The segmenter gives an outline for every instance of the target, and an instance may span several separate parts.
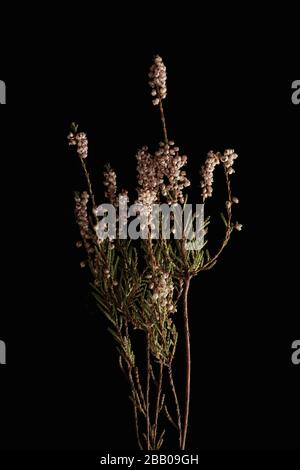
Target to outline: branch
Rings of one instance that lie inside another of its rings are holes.
[[[225,235],[223,242],[221,246],[213,258],[211,259],[198,270],[198,272],[210,269],[212,266],[217,260],[220,255],[221,254],[228,243],[229,242],[232,231],[232,224],[231,226],[232,214],[231,205],[227,206],[226,205],[227,211],[227,216],[228,216]],[[228,201],[231,202],[231,189],[230,180],[226,168],[224,167],[226,179],[227,189]]]
[[[153,440],[154,448],[156,448],[156,442],[158,423],[158,418],[160,407],[160,399],[162,387],[163,373],[163,364],[161,360],[160,362],[159,377],[158,388],[156,406],[155,419],[153,436]]]
[[[190,285],[190,278],[188,275],[185,281],[184,294],[184,331],[185,337],[186,359],[186,378],[185,399],[184,422],[181,446],[181,450],[185,450],[186,439],[188,424],[189,413],[190,397],[190,388],[191,366],[191,362],[190,339],[189,327],[188,312],[188,293]]]
[[[149,408],[149,404],[150,384],[150,345],[149,332],[147,332],[147,378],[146,399],[146,406],[147,436],[147,450],[151,449],[150,448],[150,425]]]
[[[176,408],[177,422],[177,426],[179,434],[179,447],[181,447],[182,434],[181,421],[181,416],[179,404],[175,386],[173,378],[172,367],[173,366],[169,365],[168,370],[169,379],[172,391],[174,398]],[[171,423],[173,421],[172,419]]]

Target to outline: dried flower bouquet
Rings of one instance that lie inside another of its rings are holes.
[[[201,229],[204,236],[204,243],[196,249],[189,248],[184,234],[180,237],[175,236],[175,216],[171,213],[170,218],[172,225],[170,238],[161,237],[160,228],[155,237],[153,209],[155,205],[164,203],[171,207],[185,208],[187,204],[185,189],[190,183],[183,168],[188,159],[168,136],[163,104],[167,94],[166,68],[160,56],[156,56],[150,69],[149,80],[153,105],[159,107],[163,133],[163,138],[154,154],[146,146],[137,151],[137,197],[134,203],[138,204],[140,230],[147,235],[136,239],[116,236],[116,231],[109,229],[105,216],[107,210],[103,204],[97,206],[86,164],[88,153],[88,143],[86,133],[78,132],[78,128],[74,123],[68,138],[69,144],[75,146],[87,183],[87,191],[75,194],[75,214],[81,238],[76,245],[85,249],[85,259],[80,266],[89,268],[92,278],[92,291],[99,308],[108,319],[110,332],[116,344],[120,366],[128,381],[133,409],[137,442],[140,449],[160,449],[164,442],[166,423],[170,423],[177,432],[178,449],[185,450],[189,418],[191,364],[188,297],[191,281],[196,275],[213,267],[227,244],[234,229],[241,230],[241,224],[232,221],[232,208],[240,201],[231,194],[231,179],[237,154],[232,150],[226,150],[223,154],[210,151],[201,169],[201,191],[203,206],[213,193],[214,173],[216,166],[223,166],[227,191],[224,216],[225,233],[219,249],[211,256],[206,248],[210,218],[203,220]],[[129,203],[128,191],[124,190],[118,191],[116,172],[108,164],[104,172],[105,197],[108,204],[117,209]],[[185,379],[184,396],[181,404],[173,375],[173,367],[177,343],[181,338],[181,332],[185,343]],[[128,212],[115,218],[118,233],[126,234],[130,217]],[[184,331],[178,331],[176,325],[177,310],[182,310]],[[144,341],[143,351],[140,343],[136,346],[136,336]],[[193,213],[189,224],[194,225],[196,217]]]

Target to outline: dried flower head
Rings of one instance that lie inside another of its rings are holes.
[[[210,151],[207,156],[206,160],[204,164],[201,168],[201,173],[200,173],[202,178],[201,183],[202,193],[201,193],[204,200],[208,197],[212,197],[213,187],[213,182],[214,180],[213,175],[215,168],[220,162],[220,154]]]
[[[235,171],[233,168],[234,160],[239,157],[238,156],[233,149],[228,149],[224,152],[223,156],[220,157],[221,162],[223,163],[226,170],[229,175],[233,174]]]
[[[69,145],[73,145],[77,147],[77,153],[79,157],[83,159],[87,158],[88,154],[88,140],[86,134],[82,132],[78,133],[76,133],[70,132],[68,136],[69,144]]]
[[[108,166],[106,170],[104,173],[104,186],[106,187],[105,196],[107,198],[108,198],[111,204],[115,204],[116,202],[117,195],[116,174],[114,170],[109,167]]]
[[[154,282],[150,284],[152,292],[152,302],[156,303],[157,317],[160,314],[166,314],[173,313],[177,310],[173,302],[173,294],[174,288],[171,276],[167,273],[160,270],[154,274]]]
[[[150,206],[156,202],[158,193],[159,183],[157,172],[157,166],[153,157],[149,151],[147,146],[144,146],[142,149],[138,150],[136,157],[137,161],[137,176],[139,185],[137,190],[138,192],[138,198],[137,202],[141,204],[146,206]]]
[[[75,215],[76,221],[78,225],[82,241],[77,241],[76,245],[78,248],[83,245],[87,255],[87,260],[80,263],[81,268],[88,265],[94,275],[95,283],[96,285],[98,277],[100,266],[100,260],[95,250],[96,236],[89,223],[88,208],[89,194],[85,191],[82,193],[75,193]]]
[[[182,168],[187,162],[187,155],[179,155],[179,147],[177,147],[173,141],[169,141],[168,144],[160,143],[160,149],[155,153],[158,163],[158,175],[160,182],[160,190],[162,195],[166,197],[169,204],[184,203],[183,189],[191,185],[186,176],[186,172]]]
[[[151,94],[153,98],[152,103],[157,106],[161,100],[166,98],[167,92],[166,81],[167,77],[166,68],[160,56],[156,55],[154,59],[154,63],[151,65],[149,75],[148,75],[150,79],[149,84],[151,88]]]
[[[76,193],[75,194],[75,214],[76,220],[80,229],[80,233],[83,240],[84,240],[88,239],[90,235],[89,231],[88,210],[87,208],[89,197],[88,193],[85,190],[82,194]]]
[[[142,204],[148,214],[151,214],[151,206],[158,201],[160,194],[166,198],[169,204],[183,203],[184,199],[183,190],[190,185],[190,181],[186,178],[186,172],[181,169],[187,163],[187,155],[179,155],[179,147],[176,147],[174,141],[170,141],[166,144],[161,142],[158,149],[153,156],[148,150],[146,146],[139,150],[136,157],[137,158],[138,188],[138,203]]]

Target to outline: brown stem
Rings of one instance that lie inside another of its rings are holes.
[[[133,401],[134,413],[135,424],[136,436],[138,444],[140,450],[143,450],[143,447],[141,443],[139,429],[138,411],[138,407],[137,398],[139,399],[134,382],[132,372],[133,365],[129,362],[127,362],[128,370],[128,376],[131,387],[132,397]],[[129,338],[129,333],[128,322],[126,318],[125,321],[125,333],[127,338]]]
[[[226,231],[225,236],[220,248],[219,249],[212,259],[210,259],[207,263],[203,265],[200,271],[208,270],[211,266],[218,258],[228,243],[229,242],[232,230],[231,224],[232,216],[232,210],[230,205],[228,208],[227,206],[227,220]],[[226,181],[227,189],[227,193],[228,201],[230,201],[231,203],[232,198],[230,181],[227,169],[224,166],[225,172]]]
[[[98,222],[96,214],[96,205],[93,191],[91,182],[87,168],[83,158],[79,157],[83,170],[87,184],[88,188],[88,192],[91,198],[93,209],[93,216],[96,223]],[[88,264],[91,271],[94,276],[95,277],[96,277],[96,273],[92,262],[90,256],[88,256]],[[89,247],[86,242],[86,241],[82,236],[83,240],[84,246],[87,253],[89,253]]]
[[[153,381],[156,387],[158,387],[158,384],[153,371],[152,365],[150,363],[150,374]]]
[[[156,440],[158,424],[158,418],[160,407],[160,400],[162,387],[163,371],[163,364],[161,361],[160,364],[159,377],[158,388],[156,405],[155,420],[153,438],[154,450],[156,447]]]
[[[149,408],[149,404],[150,384],[150,345],[149,332],[147,332],[147,375],[146,396],[146,411],[147,431],[147,450],[151,449],[150,448],[150,425]]]
[[[165,143],[168,144],[168,141],[167,130],[165,117],[163,107],[159,89],[157,89],[157,92],[159,97],[159,101],[160,113],[163,130]]]
[[[134,413],[135,425],[136,434],[138,445],[141,451],[143,448],[140,439],[139,431],[138,416],[137,409],[136,396],[136,392],[133,379],[132,374],[131,368],[129,368],[128,374],[131,387],[133,402]]]
[[[88,189],[92,202],[92,203],[94,214],[95,219],[96,217],[95,213],[96,209],[96,205],[94,195],[92,188],[92,186],[88,171],[86,167],[86,165],[83,159],[80,157],[81,164],[83,169],[84,173],[87,183]]]
[[[139,391],[140,400],[143,406],[143,409],[146,410],[146,404],[143,392],[141,385],[140,379],[139,376],[139,371],[137,366],[136,365],[134,369],[135,371],[135,377],[137,385],[138,393]]]
[[[173,366],[169,365],[168,370],[169,375],[169,379],[172,391],[174,398],[176,408],[177,422],[178,429],[179,435],[179,447],[181,447],[182,434],[181,421],[181,416],[179,404],[175,386],[173,378],[172,367]]]
[[[184,292],[184,329],[185,339],[186,361],[186,377],[185,400],[185,405],[183,425],[183,429],[181,447],[182,450],[185,450],[186,440],[188,425],[189,414],[190,398],[190,388],[191,366],[191,361],[190,338],[189,326],[188,311],[188,293],[190,285],[190,276],[187,276],[185,281]]]

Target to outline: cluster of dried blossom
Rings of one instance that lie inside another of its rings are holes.
[[[95,233],[91,230],[89,222],[88,208],[89,194],[85,191],[81,193],[75,193],[74,200],[75,198],[75,217],[79,228],[82,241],[78,241],[75,245],[79,248],[81,247],[83,242],[85,250],[87,254],[90,267],[94,266],[93,265],[92,260],[92,255],[94,252],[94,247]],[[81,267],[85,267],[86,263],[85,261],[81,261]]]
[[[169,141],[168,144],[160,143],[160,148],[155,154],[159,163],[159,169],[165,178],[160,187],[162,195],[166,197],[169,204],[184,203],[183,189],[191,185],[186,176],[186,171],[181,168],[187,164],[187,155],[179,155],[179,147],[175,146],[174,141]]]
[[[166,82],[167,78],[166,67],[163,62],[161,57],[158,55],[154,57],[154,62],[150,69],[149,75],[148,75],[150,79],[149,84],[151,88],[152,102],[154,105],[158,105],[161,100],[166,98],[167,94],[167,89]]]
[[[105,187],[105,197],[109,200],[111,204],[115,205],[116,204],[117,196],[116,174],[114,170],[110,168],[109,168],[103,173],[104,177],[104,183],[103,183]]]
[[[222,163],[228,176],[231,175],[235,172],[233,168],[234,161],[238,156],[233,149],[229,149],[225,150],[223,155],[219,152],[215,153],[211,150],[208,154],[204,165],[202,165],[200,175],[201,173],[201,186],[202,190],[201,194],[204,200],[207,198],[212,196],[213,191],[214,171],[216,166]],[[238,202],[237,198],[233,198],[232,201],[226,201],[227,208],[233,202]]]
[[[221,162],[223,163],[225,168],[229,175],[233,174],[235,171],[233,168],[234,161],[238,158],[238,156],[233,149],[227,149],[226,151],[225,149],[224,155],[220,157]]]
[[[70,132],[68,136],[69,145],[72,145],[77,147],[77,153],[79,157],[83,159],[87,158],[88,154],[88,140],[86,134],[82,132],[78,133],[76,133]]]
[[[160,142],[158,149],[153,156],[149,151],[147,147],[143,147],[137,154],[138,191],[138,202],[149,207],[154,203],[160,199],[160,196],[166,197],[168,204],[184,203],[184,199],[183,190],[190,185],[190,181],[186,178],[186,172],[181,168],[187,163],[187,155],[179,155],[179,149],[172,140],[167,143]]]
[[[152,281],[149,286],[150,290],[152,290],[152,302],[156,309],[156,314],[158,317],[159,312],[167,314],[173,313],[177,310],[173,300],[174,285],[173,284],[172,278],[169,273],[164,271],[160,269],[152,275]]]
[[[202,165],[201,170],[201,179],[202,177],[201,184],[202,191],[201,193],[204,200],[207,198],[212,196],[213,190],[213,183],[214,179],[213,175],[216,166],[220,164],[220,158],[219,154],[212,151],[210,151],[207,155],[204,165]]]

